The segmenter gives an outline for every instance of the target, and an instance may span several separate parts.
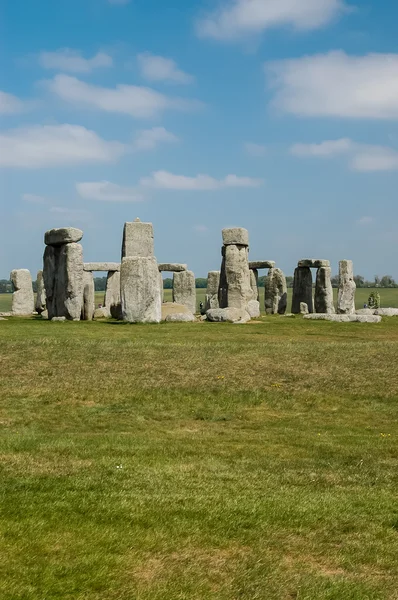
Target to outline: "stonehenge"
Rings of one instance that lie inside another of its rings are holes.
[[[116,271],[108,271],[105,294],[104,299],[104,306],[107,310],[109,315],[113,318],[118,319],[122,318],[121,304],[120,291],[120,270]]]
[[[46,294],[44,284],[43,271],[41,270],[37,272],[36,284],[37,288],[35,304],[35,310],[38,314],[42,314],[46,309]]]
[[[337,309],[338,314],[350,315],[355,313],[355,298],[356,286],[353,273],[353,264],[351,260],[343,260],[339,262],[339,285]]]
[[[265,291],[264,298],[266,314],[285,314],[287,307],[287,290],[286,279],[282,271],[277,268],[271,267],[265,280]]]
[[[319,313],[334,314],[335,312],[333,297],[333,290],[331,280],[331,268],[328,266],[321,266],[317,269],[314,301],[315,313]]]
[[[192,271],[173,272],[173,302],[184,305],[190,310],[192,314],[196,314],[196,287],[195,276]]]
[[[12,298],[12,315],[17,316],[27,316],[32,314],[34,310],[34,297],[31,274],[28,269],[16,269],[11,272],[10,277],[14,290]]]
[[[307,304],[309,313],[313,313],[312,276],[310,267],[296,267],[294,274],[293,289],[292,308],[291,312],[294,314],[300,314],[300,304],[303,303]]]
[[[212,309],[218,309],[219,307],[218,292],[220,284],[220,271],[210,271],[208,274],[207,283],[207,287],[205,301],[205,311]]]
[[[331,281],[331,276],[330,261],[322,259],[300,259],[294,273],[292,308],[292,314],[299,314],[302,312],[299,306],[303,303],[307,305],[309,314],[316,313],[335,314],[333,298],[333,291]],[[313,289],[312,268],[316,269],[315,292],[313,295]]]
[[[95,309],[95,293],[94,278],[92,272],[83,271],[83,299],[81,316],[81,320],[92,321]]]

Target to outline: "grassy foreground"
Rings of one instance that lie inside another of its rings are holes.
[[[0,594],[1,600],[189,600],[372,600],[397,598],[398,564],[398,417],[398,318],[386,319],[379,325],[341,324],[272,317],[248,325],[206,324],[125,325],[111,322],[65,323],[15,319],[0,322],[0,402],[1,444]]]

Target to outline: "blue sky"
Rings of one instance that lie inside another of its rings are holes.
[[[154,223],[156,256],[160,262],[187,262],[199,277],[220,266],[221,228],[238,225],[249,228],[252,260],[271,259],[289,275],[300,258],[329,258],[336,273],[340,258],[353,258],[356,272],[370,278],[377,274],[391,274],[398,280],[398,208],[398,43],[396,37],[398,6],[393,0],[219,0],[39,0],[4,1],[0,9],[0,278],[7,277],[12,268],[28,268],[34,273],[41,267],[44,231],[52,227],[77,226],[84,230],[83,246],[86,261],[119,259],[123,224],[137,217]]]

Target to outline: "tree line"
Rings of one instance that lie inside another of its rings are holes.
[[[379,276],[375,276],[373,280],[366,280],[362,275],[357,275],[353,277],[358,289],[359,288],[397,288],[398,285],[392,276],[388,275]],[[0,293],[13,293],[13,287],[10,280],[2,279],[0,282]],[[107,277],[95,277],[94,282],[96,291],[105,291],[106,285]],[[196,289],[207,289],[207,278],[196,278]],[[172,289],[173,285],[173,278],[165,278],[163,281],[163,285],[164,289]],[[339,276],[335,275],[331,279],[333,287],[337,288],[339,285]],[[286,279],[287,287],[292,288],[293,286],[293,276],[287,276]],[[259,287],[264,287],[266,276],[260,276],[258,280]],[[36,281],[33,281],[33,289],[35,293],[37,290],[37,285]]]

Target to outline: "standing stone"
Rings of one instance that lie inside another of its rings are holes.
[[[194,314],[196,313],[196,287],[195,276],[192,271],[184,271],[180,272],[174,272],[173,277],[173,302],[184,305]]]
[[[124,226],[122,249],[122,259],[125,257],[154,257],[154,235],[152,223],[144,223],[137,219],[133,222],[126,222]]]
[[[265,310],[267,314],[285,314],[287,306],[287,288],[285,275],[279,268],[270,268],[267,276],[265,279],[265,292],[264,296],[265,300]]]
[[[308,305],[306,303],[302,302],[300,304],[300,313],[301,315],[305,315],[309,314]]]
[[[331,280],[331,267],[320,267],[317,271],[316,279],[314,304],[316,313],[331,314],[335,313],[333,298],[333,290]]]
[[[237,245],[227,245],[225,248],[225,275],[227,287],[227,306],[230,308],[237,308],[242,310],[246,310],[248,302],[253,299],[253,291],[251,286],[250,273],[248,262],[248,250],[247,246]]]
[[[47,302],[48,316],[50,320],[54,317],[65,317],[70,320],[80,320],[83,297],[83,250],[81,245],[77,243],[69,243],[59,246],[47,246],[45,250],[43,260],[44,264],[43,275],[47,298]]]
[[[159,323],[161,320],[161,295],[159,271],[156,259],[152,257],[129,256],[122,260],[120,278],[122,316],[125,321],[133,323]]]
[[[12,298],[12,314],[18,316],[23,316],[32,315],[34,308],[34,297],[31,274],[28,269],[19,269],[11,271],[10,278],[13,285],[14,290]]]
[[[258,277],[258,270],[256,269],[250,269],[250,278],[251,286],[253,293],[253,300],[259,301]]]
[[[303,302],[307,304],[309,313],[313,313],[312,278],[311,268],[307,267],[296,267],[294,274],[293,292],[292,305],[292,314],[300,314],[300,303]]]
[[[211,309],[215,309],[219,308],[218,292],[220,284],[220,271],[210,271],[208,274],[207,283],[207,287],[205,305],[205,311]]]
[[[160,272],[159,275],[160,286],[161,298],[161,302],[164,303],[164,282],[162,272]]]
[[[107,277],[106,288],[104,300],[104,305],[108,312],[113,318],[121,320],[122,318],[121,306],[120,291],[120,271],[109,271]]]
[[[95,291],[94,278],[92,272],[83,272],[83,298],[82,311],[81,316],[82,320],[90,321],[93,320],[93,317],[95,309]]]
[[[43,271],[41,269],[37,274],[36,282],[37,288],[36,294],[35,309],[38,314],[42,314],[46,309],[46,293],[44,285],[43,275]]]
[[[349,315],[355,313],[355,298],[356,286],[353,273],[353,262],[350,260],[343,260],[339,262],[339,286],[337,310],[338,314],[344,314]]]

